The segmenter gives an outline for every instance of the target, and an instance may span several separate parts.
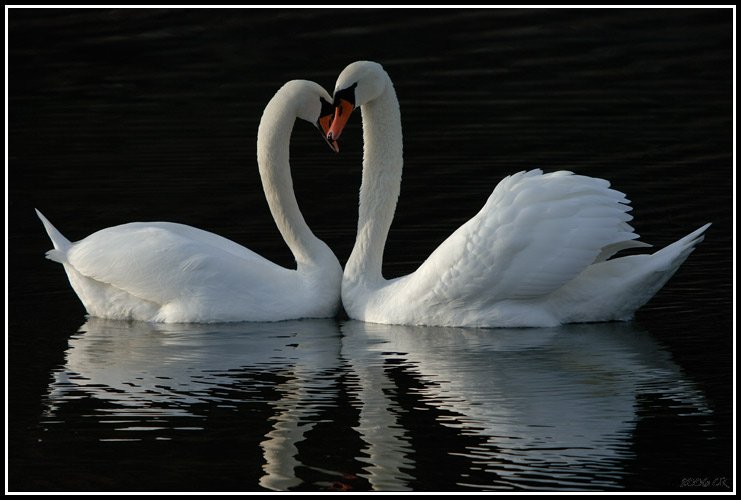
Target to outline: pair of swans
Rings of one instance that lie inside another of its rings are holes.
[[[298,265],[295,270],[286,269],[225,238],[192,227],[171,223],[132,223],[103,229],[73,245],[38,212],[55,247],[46,256],[63,264],[72,285],[91,316],[164,322],[274,321],[301,318],[334,316],[342,304],[350,318],[376,323],[422,325],[492,327],[549,326],[573,322],[627,320],[663,286],[701,240],[708,224],[656,253],[608,259],[623,248],[644,247],[629,224],[629,202],[621,192],[610,189],[608,181],[562,172],[544,174],[539,170],[518,173],[504,179],[496,187],[481,211],[447,238],[413,274],[390,280],[382,278],[383,251],[399,194],[402,168],[402,135],[399,105],[390,77],[379,64],[363,60],[347,66],[337,79],[334,98],[312,81],[291,81],[281,88],[267,105],[259,126],[257,143],[259,171],[271,212]],[[363,119],[364,151],[358,227],[355,244],[344,271],[332,250],[312,233],[302,216],[293,193],[288,154],[289,137],[297,117],[317,125],[333,150],[351,113],[359,106]]]

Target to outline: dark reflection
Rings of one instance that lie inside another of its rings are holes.
[[[647,333],[631,323],[578,325],[547,329],[474,329],[391,326],[349,321],[340,325],[328,319],[259,324],[159,325],[90,319],[70,341],[64,366],[54,372],[43,424],[45,439],[64,444],[71,433],[108,457],[146,442],[149,453],[135,458],[139,468],[160,463],[165,452],[170,460],[192,468],[189,458],[169,455],[176,449],[210,441],[224,445],[205,452],[205,458],[217,458],[222,471],[213,471],[202,487],[210,489],[249,489],[292,490],[317,489],[366,490],[534,489],[595,490],[621,488],[635,455],[634,438],[646,400],[653,405],[652,411],[670,408],[701,432],[710,411],[703,396]],[[229,475],[231,469],[242,470],[238,478]]]

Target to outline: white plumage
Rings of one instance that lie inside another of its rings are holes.
[[[297,270],[279,266],[238,244],[215,234],[185,225],[165,222],[131,223],[101,230],[76,243],[68,241],[41,213],[37,211],[55,247],[47,254],[50,259],[63,264],[71,284],[91,316],[113,319],[129,319],[162,322],[274,321],[307,317],[329,317],[335,315],[339,307],[341,267],[333,252],[310,231],[300,212],[293,192],[288,159],[288,144],[295,119],[300,118],[316,123],[322,110],[320,99],[330,99],[326,91],[313,82],[292,81],[282,87],[266,107],[258,132],[258,162],[266,196],[276,222],[297,261]]]
[[[339,76],[335,90],[336,115],[328,137],[337,140],[353,108],[361,107],[364,135],[364,155],[358,229],[355,245],[344,272],[342,297],[345,308],[351,318],[378,323],[420,325],[497,327],[551,326],[571,322],[626,320],[658,291],[692,251],[709,224],[658,252],[606,260],[625,248],[651,246],[639,241],[630,224],[630,205],[624,194],[610,188],[607,181],[562,171],[544,174],[538,169],[509,176],[498,184],[481,211],[447,238],[413,274],[387,281],[380,275],[383,251],[399,193],[402,165],[402,135],[398,102],[390,78],[378,63],[362,61],[349,65]]]

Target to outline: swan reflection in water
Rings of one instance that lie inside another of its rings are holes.
[[[127,424],[144,418],[144,424],[112,429],[156,433],[174,427],[182,430],[182,417],[201,417],[203,404],[235,409],[246,401],[267,404],[272,408],[271,427],[260,444],[265,462],[260,485],[272,489],[287,489],[301,483],[292,470],[298,465],[296,445],[311,427],[320,407],[332,405],[336,397],[335,374],[340,358],[339,330],[336,321],[318,319],[263,323],[173,324],[122,321],[90,318],[70,340],[64,367],[55,373],[50,392],[50,415],[57,413],[57,406],[85,395],[114,404],[115,408],[101,407],[100,423]],[[124,440],[114,434],[114,438],[104,437],[108,441]],[[197,431],[201,422],[186,428]],[[248,426],[238,432],[250,432]]]
[[[397,326],[324,320],[208,325],[170,325],[90,319],[70,341],[64,366],[54,373],[45,420],[48,427],[71,426],[65,408],[81,398],[94,402],[95,412],[86,404],[84,417],[98,419],[99,442],[149,439],[175,440],[188,438],[172,429],[188,429],[191,434],[208,431],[209,421],[203,417],[203,406],[236,413],[247,405],[262,407],[262,412],[241,414],[230,434],[253,434],[262,460],[258,483],[244,488],[279,490],[334,487],[398,491],[433,487],[584,489],[620,488],[623,464],[633,457],[632,445],[641,394],[658,395],[686,415],[709,414],[704,397],[647,333],[631,323],[584,324],[542,329],[477,329]],[[354,465],[354,470],[328,470],[337,462]]]
[[[580,324],[543,329],[479,329],[390,326],[358,322],[343,324],[343,356],[358,374],[358,398],[361,402],[360,432],[367,444],[369,481],[380,489],[405,489],[405,471],[413,470],[426,455],[416,454],[417,463],[411,463],[411,439],[402,424],[403,416],[391,397],[400,364],[415,379],[416,405],[437,411],[437,419],[443,426],[459,430],[459,434],[480,437],[476,444],[455,452],[466,459],[468,469],[457,482],[479,488],[539,488],[595,489],[619,486],[623,461],[631,458],[632,434],[636,426],[639,395],[657,393],[691,414],[709,414],[704,398],[646,332],[629,323]],[[426,459],[440,462],[440,456]]]

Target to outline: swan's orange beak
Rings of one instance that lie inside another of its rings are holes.
[[[328,140],[338,140],[354,108],[353,104],[344,99],[339,99],[339,103],[335,105],[335,114],[328,132],[327,137]]]
[[[339,153],[339,147],[337,141],[329,139],[328,135],[333,118],[332,114],[328,114],[319,118],[317,122],[322,136],[329,146],[335,153]]]

